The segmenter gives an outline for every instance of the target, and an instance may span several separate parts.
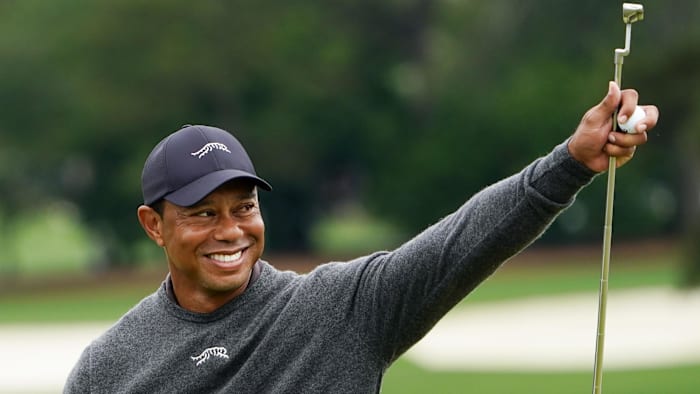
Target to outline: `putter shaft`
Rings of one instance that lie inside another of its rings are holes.
[[[612,237],[613,211],[614,205],[615,181],[617,162],[616,157],[610,157],[609,162],[606,195],[606,204],[604,224],[603,250],[599,291],[598,320],[597,326],[593,394],[600,394],[602,390],[602,368],[604,351],[606,320],[610,260]],[[626,24],[626,30],[625,49],[615,49],[615,62],[614,81],[621,88],[622,68],[624,61],[624,56],[628,55],[631,36],[631,24]],[[617,117],[619,112],[616,110],[613,115],[612,121],[613,125],[612,130],[616,130],[618,126]]]
[[[603,249],[602,265],[599,292],[598,321],[597,325],[596,348],[595,354],[594,375],[593,394],[600,394],[602,389],[602,369],[604,350],[606,320],[610,259],[612,235],[612,224],[615,186],[616,164],[616,157],[610,157],[609,162],[607,186]]]
[[[617,161],[615,157],[609,158],[606,202],[603,248],[603,252],[599,293],[598,321],[597,329],[594,374],[593,393],[598,394],[602,393],[602,367],[604,350],[608,288],[612,232],[614,198]],[[625,44],[624,49],[616,49],[614,60],[615,65],[614,80],[620,88],[622,81],[622,68],[624,61],[624,57],[630,53],[631,27],[632,23],[642,20],[644,16],[643,6],[639,4],[623,3],[623,21],[626,25]],[[617,121],[618,111],[616,110],[613,115],[613,131],[617,129],[618,125]]]

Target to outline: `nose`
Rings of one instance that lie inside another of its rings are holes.
[[[214,238],[218,241],[225,241],[223,242],[235,241],[243,236],[244,232],[240,225],[239,221],[235,218],[229,215],[222,215],[217,222],[216,227],[214,233]]]

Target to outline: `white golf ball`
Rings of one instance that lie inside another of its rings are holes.
[[[633,113],[625,123],[620,123],[619,126],[620,129],[628,133],[632,133],[632,134],[637,132],[635,128],[640,121],[645,118],[646,114],[644,110],[638,105]]]

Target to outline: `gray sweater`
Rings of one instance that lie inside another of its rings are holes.
[[[325,264],[304,275],[280,271],[264,261],[258,262],[260,275],[244,293],[213,313],[199,314],[182,309],[167,295],[167,281],[153,294],[145,298],[85,350],[67,381],[64,393],[376,393],[380,391],[382,376],[391,363],[428,332],[438,320],[505,261],[536,239],[563,209],[573,202],[575,194],[596,175],[571,158],[563,143],[515,175],[480,191],[458,209],[394,251],[376,253],[349,262]]]

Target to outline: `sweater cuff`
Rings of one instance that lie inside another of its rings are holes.
[[[592,181],[598,173],[590,169],[572,157],[568,149],[568,140],[563,143],[556,146],[552,152],[541,163],[541,168],[537,169],[531,185],[545,197],[557,203],[566,204],[571,202],[578,191]]]

